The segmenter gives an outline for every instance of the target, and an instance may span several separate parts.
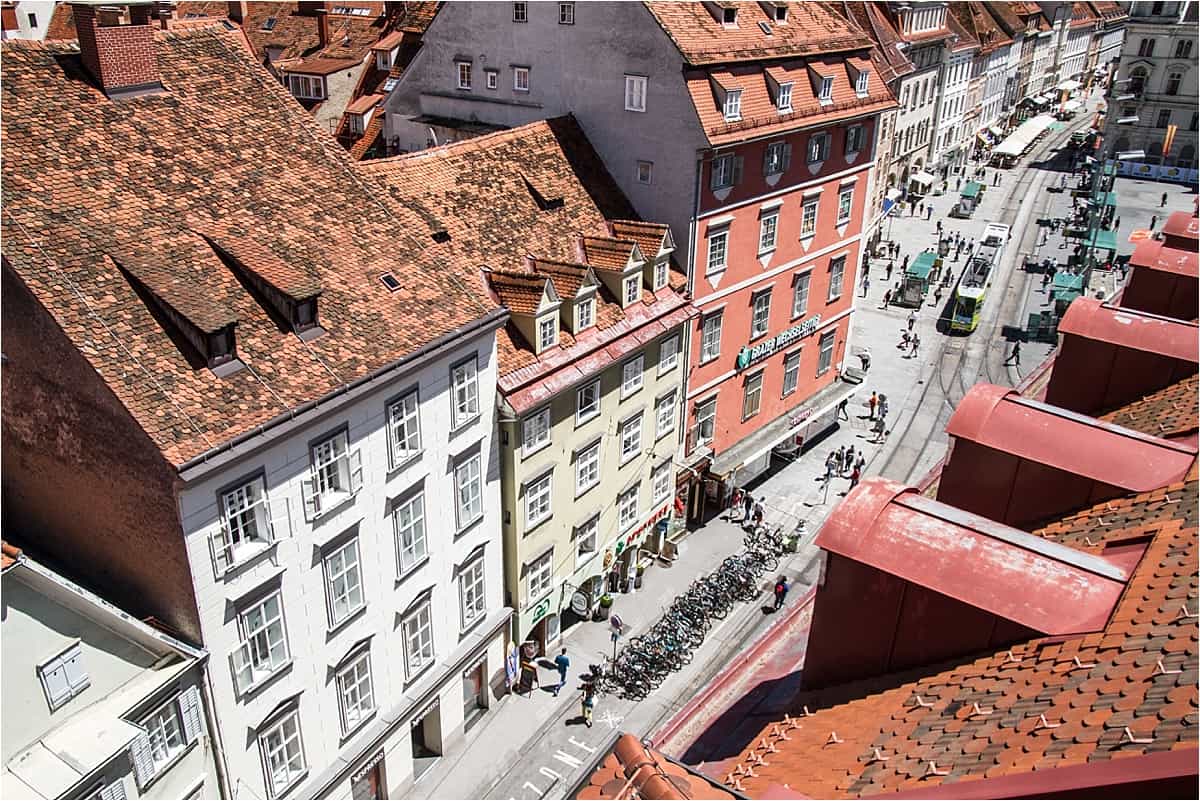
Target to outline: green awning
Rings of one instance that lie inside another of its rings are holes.
[[[1104,250],[1115,251],[1117,248],[1116,236],[1114,231],[1105,229],[1096,229],[1090,243],[1094,248]]]
[[[1117,170],[1115,162],[1110,162],[1105,165],[1103,171],[1105,175],[1110,176],[1114,176],[1117,174]]]
[[[922,280],[927,280],[937,257],[935,253],[926,251],[920,254],[908,267],[906,271],[906,276],[916,278]]]
[[[1061,270],[1055,274],[1053,281],[1053,289],[1055,292],[1064,291],[1069,291],[1082,292],[1084,276],[1081,274],[1075,274],[1066,270]]]
[[[972,199],[977,198],[983,188],[980,183],[973,181],[969,181],[961,192],[961,197]]]
[[[1102,201],[1105,206],[1115,207],[1117,204],[1117,196],[1116,192],[1109,192],[1105,193],[1102,193],[1096,197],[1098,201]]]
[[[1064,302],[1068,304],[1076,298],[1082,295],[1082,291],[1067,289],[1069,290],[1059,290],[1057,289],[1052,291],[1052,299],[1056,302]]]

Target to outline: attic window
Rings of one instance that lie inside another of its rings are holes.
[[[727,6],[723,8],[722,22],[724,26],[735,26],[736,28],[737,22],[738,9],[735,7],[730,7]]]
[[[724,119],[727,121],[735,121],[741,119],[741,90],[730,90],[726,95],[724,105]]]
[[[394,292],[401,288],[401,284],[392,273],[388,272],[379,276],[379,279],[389,291]]]
[[[207,335],[207,351],[206,356],[209,368],[214,368],[235,358],[233,326],[228,326]]]
[[[399,78],[388,78],[385,83],[383,89],[385,93],[392,91],[398,83]]]
[[[438,243],[445,243],[451,241],[451,236],[449,232],[443,229],[435,231],[431,234],[431,238]]]
[[[792,96],[793,84],[790,82],[779,84],[776,102],[777,108],[780,112],[788,112],[792,111]]]
[[[765,35],[770,36],[772,35],[772,30],[769,23],[765,21],[760,20],[757,24],[760,29]]]
[[[261,30],[269,32],[273,30],[276,25],[277,21],[277,17],[268,17],[263,21],[262,25]]]
[[[785,23],[787,19],[788,10],[786,6],[782,4],[777,4],[774,8],[774,18],[777,23]]]
[[[864,96],[868,94],[869,80],[870,75],[869,71],[864,70],[859,73],[856,80],[856,93],[860,96]]]
[[[819,95],[819,100],[823,105],[832,102],[833,78],[829,77],[822,77],[820,82]]]

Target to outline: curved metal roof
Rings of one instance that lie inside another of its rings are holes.
[[[1081,297],[1071,303],[1058,326],[1059,333],[1073,335],[1200,364],[1200,345],[1197,338],[1200,329],[1196,323],[1108,305],[1096,299]]]

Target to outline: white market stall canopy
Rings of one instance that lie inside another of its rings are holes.
[[[910,182],[930,186],[937,178],[933,175],[924,171],[920,171],[910,176]]]
[[[1070,100],[1062,105],[1062,111],[1066,113],[1073,113],[1077,112],[1083,108],[1083,103],[1076,100]]]
[[[1037,139],[1055,122],[1053,115],[1043,114],[1026,121],[1021,125],[993,151],[993,155],[1018,157]]]
[[[1068,92],[1073,91],[1081,87],[1082,85],[1079,81],[1072,79],[1061,82],[1057,87],[1058,91],[1066,91]]]

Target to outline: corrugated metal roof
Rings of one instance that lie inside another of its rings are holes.
[[[1023,397],[1013,389],[981,383],[974,385],[961,402],[945,428],[949,435],[1025,459],[1133,492],[1145,492],[1182,480],[1196,460],[1196,450],[1190,446],[1161,439]]]
[[[1195,241],[1200,240],[1200,219],[1185,211],[1177,211],[1169,215],[1161,230],[1167,236],[1186,238]]]
[[[1071,303],[1058,326],[1059,333],[1073,335],[1158,354],[1200,364],[1200,348],[1197,337],[1199,329],[1196,322],[1183,321],[1129,309],[1110,306],[1095,299],[1080,297]]]
[[[865,480],[839,505],[821,529],[815,541],[817,546],[1051,636],[1102,630],[1125,586],[1127,572],[1110,560],[1066,547],[920,496],[917,491],[898,483],[876,478]]]
[[[1137,245],[1128,263],[1134,267],[1141,267],[1195,278],[1200,276],[1200,253],[1171,247],[1160,241],[1146,240]]]

